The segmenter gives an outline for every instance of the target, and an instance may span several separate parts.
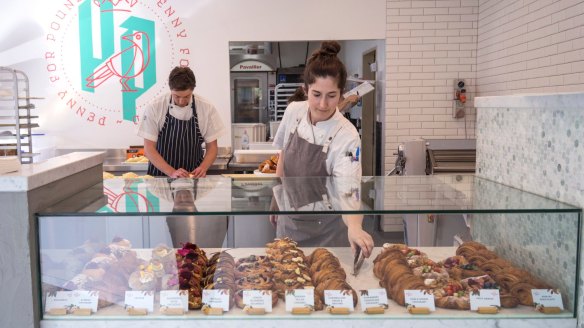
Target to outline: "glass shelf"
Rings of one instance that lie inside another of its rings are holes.
[[[160,178],[108,179],[65,201],[42,211],[39,216],[119,216],[186,215],[195,213],[201,215],[248,215],[271,214],[354,214],[493,213],[558,213],[563,212],[580,213],[579,208],[471,175],[457,175],[366,177],[360,179],[340,177],[269,178],[258,176],[244,175],[240,177],[211,176],[203,179],[174,179]],[[324,200],[325,206],[302,206]]]

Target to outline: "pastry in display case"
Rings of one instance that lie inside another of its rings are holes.
[[[211,314],[251,320],[252,309],[265,307],[267,317],[291,319],[298,313],[315,320],[336,318],[335,312],[353,319],[415,319],[412,309],[425,309],[412,301],[411,291],[419,292],[432,306],[426,319],[464,318],[470,320],[522,318],[526,319],[573,318],[576,305],[575,290],[576,264],[569,261],[577,256],[579,213],[577,209],[533,195],[529,195],[468,176],[460,185],[460,178],[418,178],[410,183],[418,188],[426,183],[434,190],[444,190],[446,205],[436,206],[437,195],[428,208],[417,198],[417,205],[424,214],[419,215],[418,226],[405,227],[420,232],[427,223],[438,230],[440,221],[450,224],[449,215],[465,215],[468,237],[450,236],[441,242],[436,236],[426,244],[409,242],[407,234],[385,233],[372,215],[412,213],[404,204],[413,201],[399,198],[381,199],[372,207],[359,201],[354,195],[372,195],[362,183],[355,188],[354,181],[316,178],[309,184],[305,178],[289,182],[273,179],[274,196],[261,198],[263,206],[250,208],[228,200],[236,181],[221,183],[199,183],[198,195],[204,195],[195,214],[213,220],[222,215],[237,214],[240,222],[253,215],[275,215],[274,220],[265,218],[268,225],[289,224],[281,215],[299,217],[316,225],[327,216],[364,215],[363,227],[375,242],[373,250],[358,272],[354,270],[356,259],[347,239],[345,247],[337,241],[348,238],[346,232],[334,238],[325,235],[296,240],[293,236],[303,236],[309,231],[303,228],[302,234],[291,233],[252,247],[234,247],[234,241],[241,237],[253,242],[253,235],[232,230],[216,238],[224,238],[221,247],[211,246],[199,240],[180,240],[181,247],[169,247],[178,240],[171,240],[166,222],[168,215],[179,217],[188,214],[168,212],[163,198],[154,201],[148,187],[153,183],[136,179],[135,193],[143,193],[153,206],[144,208],[118,203],[117,212],[102,209],[72,213],[53,208],[50,213],[39,213],[43,320],[61,320],[58,298],[68,292],[87,291],[96,305],[95,311],[90,311],[92,320],[130,318],[129,308],[131,292],[142,292],[150,297],[142,315],[162,320],[169,315],[167,302],[162,306],[163,293],[176,292],[176,306],[187,308],[178,319],[195,320]],[[300,193],[301,185],[316,186],[323,199],[329,199],[330,208],[310,206],[293,207],[292,191]],[[408,177],[376,177],[366,181],[371,190],[400,190],[408,188]],[[552,233],[536,238],[534,232],[526,232],[535,225]],[[118,185],[114,180],[104,180],[104,185],[112,193]],[[373,295],[378,295],[376,311],[368,311]],[[451,195],[465,195],[453,205]],[[339,190],[350,190],[332,197],[326,196]],[[327,229],[315,229],[315,234],[327,234]],[[431,222],[424,213],[437,213]],[[270,209],[271,201],[278,202],[278,209]],[[522,201],[517,203],[501,200],[501,194],[504,198]],[[203,199],[214,205],[206,208]],[[66,310],[64,316],[76,315]]]

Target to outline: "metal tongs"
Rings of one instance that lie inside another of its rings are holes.
[[[364,256],[362,254],[361,248],[360,246],[356,246],[355,257],[354,255],[353,271],[352,275],[355,276],[357,276],[362,265],[364,260]]]

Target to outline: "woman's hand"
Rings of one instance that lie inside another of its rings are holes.
[[[370,257],[373,250],[374,245],[372,237],[360,227],[348,227],[348,239],[350,243],[353,252],[354,254],[356,250],[356,246],[360,246],[363,256],[366,258]]]

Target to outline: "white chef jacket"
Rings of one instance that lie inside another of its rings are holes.
[[[166,115],[168,110],[172,116],[180,120],[189,120],[192,116],[192,97],[186,108],[181,108],[171,105],[171,96],[170,92],[165,95],[158,97],[146,106],[138,131],[138,136],[154,142],[158,141],[158,136],[164,125]],[[200,131],[205,143],[213,142],[225,133],[225,127],[215,107],[206,99],[198,95],[193,93],[196,109],[198,124]]]
[[[329,131],[335,128],[338,124],[342,124],[342,129],[337,133],[329,147],[327,155],[326,164],[328,174],[332,176],[350,176],[361,177],[362,172],[361,165],[361,156],[356,158],[357,149],[361,150],[361,141],[358,133],[354,126],[341,114],[337,110],[333,116],[328,120],[316,123],[312,128],[308,120],[308,101],[302,101],[298,102],[292,102],[285,110],[284,115],[274,139],[273,146],[279,149],[284,149],[289,139],[296,120],[300,115],[302,117],[297,129],[299,136],[311,143],[322,146]],[[286,162],[295,159],[285,159]],[[312,132],[314,129],[314,139]]]

